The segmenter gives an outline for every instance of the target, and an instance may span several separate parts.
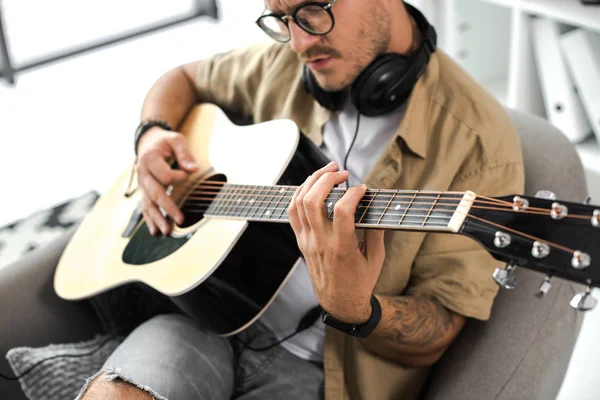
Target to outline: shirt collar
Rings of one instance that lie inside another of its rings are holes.
[[[415,85],[409,98],[404,117],[397,130],[395,137],[400,137],[411,151],[421,158],[426,158],[429,138],[430,128],[429,117],[431,114],[435,91],[439,77],[439,60],[436,53],[433,53],[427,66],[424,72]],[[326,122],[338,114],[339,112],[330,111],[314,101],[313,117],[311,126],[305,128],[305,134],[319,146],[322,144],[323,128]]]

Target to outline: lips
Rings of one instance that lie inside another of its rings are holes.
[[[314,58],[310,61],[306,61],[306,63],[310,69],[314,71],[322,69],[326,67],[332,59],[331,57],[324,57],[322,58]]]

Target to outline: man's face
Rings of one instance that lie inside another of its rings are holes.
[[[338,0],[331,8],[335,22],[333,30],[324,36],[312,35],[304,31],[294,22],[290,20],[288,25],[291,32],[290,47],[309,68],[313,73],[320,86],[326,91],[337,91],[349,86],[369,63],[378,55],[387,51],[389,47],[391,26],[390,17],[379,0]],[[291,15],[296,8],[307,1],[301,0],[265,0],[265,7],[271,12]]]

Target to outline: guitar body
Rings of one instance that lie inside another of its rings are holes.
[[[141,194],[135,190],[136,182],[129,182],[133,164],[126,169],[110,190],[101,197],[87,216],[66,248],[57,267],[54,284],[57,294],[64,299],[73,300],[87,298],[127,283],[140,282],[169,297],[186,313],[216,332],[224,335],[235,334],[253,323],[270,304],[290,275],[300,256],[293,232],[288,224],[252,222],[202,215],[194,198],[193,190],[206,181],[222,181],[250,185],[299,185],[313,172],[328,162],[315,145],[298,131],[297,125],[288,120],[278,120],[243,127],[234,125],[218,107],[206,104],[192,109],[181,130],[200,169],[186,181],[173,187],[170,195],[183,211],[186,221],[182,226],[175,226],[168,237],[150,235],[139,211]]]

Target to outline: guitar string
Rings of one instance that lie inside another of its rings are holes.
[[[439,196],[448,195],[459,195],[464,196],[465,192],[437,191],[399,191],[387,189],[378,190],[375,194],[371,195],[369,191],[378,189],[368,189],[366,195],[362,197],[365,199],[380,197],[382,200],[374,200],[380,202],[387,201],[386,196],[396,194],[395,198],[411,198],[416,195],[421,199],[435,199]],[[248,192],[266,192],[266,194],[259,194],[259,196],[270,196],[270,192],[282,193],[280,189],[269,189],[253,188],[249,189],[244,187],[237,188],[233,186],[224,192],[220,190],[213,192],[198,190],[194,190],[189,193],[196,194],[221,194],[225,196],[235,195],[243,197],[250,197],[253,195]],[[474,202],[480,204],[504,205],[513,208],[513,203],[506,201],[485,196],[477,195],[477,198],[483,198],[488,201],[484,201],[475,199]],[[536,207],[528,207],[527,210],[546,212],[551,212],[548,209]],[[330,194],[345,193],[348,189],[334,189]],[[219,188],[224,186],[212,186],[203,184],[199,187]],[[280,188],[286,187],[294,190],[298,187],[292,186],[278,186]],[[233,193],[238,190],[244,190],[240,193]],[[227,184],[215,181],[214,183]],[[586,216],[579,216],[582,218],[586,218]],[[461,198],[456,200],[462,200],[462,196]]]
[[[378,200],[374,200],[370,203],[389,203],[392,198],[391,204],[396,205],[426,205],[429,207],[421,208],[410,207],[409,210],[431,210],[435,212],[441,211],[452,212],[456,210],[451,210],[435,209],[439,206],[458,207],[461,202],[448,202],[438,201],[437,203],[414,201],[394,201],[402,196],[396,196],[389,199]],[[514,210],[511,202],[510,205],[505,208],[484,206],[472,205],[471,208],[495,211],[507,211],[513,213],[547,216],[551,215],[551,210],[540,208],[529,208],[522,210]],[[230,199],[222,198],[228,196],[238,197],[235,193],[230,193],[226,194],[222,194],[222,197],[218,199],[214,198],[190,197],[187,199],[202,200],[197,202],[187,202],[187,204],[204,205],[203,201],[208,201],[215,202],[217,207],[223,206],[227,207],[234,203],[240,204],[237,198]],[[276,200],[282,201],[286,200],[290,200],[293,196],[286,196],[279,199],[272,195],[260,195],[254,197],[252,203],[272,203]],[[588,221],[594,216],[590,215],[566,214],[562,219],[576,219]],[[357,208],[380,209],[391,209],[389,206],[376,206],[370,205],[366,206],[358,204]],[[254,199],[269,196],[273,197],[268,200],[256,200]],[[490,204],[487,202],[483,202],[474,200],[472,204]],[[409,196],[411,199],[415,196]],[[210,205],[205,206],[208,209]],[[238,207],[245,207],[241,205]]]
[[[557,244],[551,244],[543,239],[537,237],[508,227],[476,216],[470,216],[475,219],[489,224],[505,230],[509,232],[515,233],[531,240],[540,242],[548,244],[553,247],[557,248],[569,253],[574,253],[576,250],[568,248],[568,247]]]
[[[500,224],[466,213],[461,213],[465,216],[469,216],[476,220],[489,225],[505,230],[523,238],[538,242],[547,244],[550,247],[567,252],[567,253],[574,254],[575,250],[547,240],[540,238],[534,236]],[[422,227],[447,227],[447,225],[441,224],[433,224],[429,225],[422,225]],[[431,216],[431,218],[447,219],[449,223],[450,218],[446,217],[439,217]],[[249,216],[242,219],[250,220],[256,217]],[[488,232],[495,232],[495,229],[489,228]],[[418,227],[417,225],[413,225],[414,227]],[[470,222],[471,224],[474,222]]]
[[[275,194],[258,194],[258,196],[242,194],[243,193],[227,192],[195,192],[194,195],[212,195],[216,194],[222,197],[217,201],[223,201],[224,197],[231,196],[235,197],[234,201],[244,198],[250,197],[251,199],[262,198],[270,196],[274,201],[278,196]],[[374,196],[366,195],[360,200],[365,200],[374,199],[372,203],[386,203],[391,199],[412,199],[417,196],[409,196],[395,195],[390,196],[386,195],[380,196],[372,195]],[[444,201],[439,201],[435,204],[446,205],[458,205],[463,199],[462,197],[455,199],[461,201],[448,203]],[[214,197],[210,198],[194,196],[190,196],[186,199],[199,200],[216,200]],[[427,197],[418,196],[419,201],[429,198],[435,200],[440,198],[437,196]],[[483,201],[474,200],[473,202],[480,204],[490,204],[497,205],[499,204]],[[281,195],[282,198],[290,199],[294,196],[288,195]],[[410,203],[431,204],[430,202],[422,201]],[[398,201],[393,203],[408,203],[406,202]],[[328,198],[324,201],[331,200],[331,199]],[[452,199],[447,199],[447,201],[454,200]]]
[[[375,200],[372,202],[384,202],[389,200],[384,197],[387,195],[391,195],[396,198],[413,198],[417,196],[421,199],[436,199],[444,195],[460,195],[464,197],[465,192],[439,191],[441,192],[429,191],[399,191],[387,189],[379,190],[371,196],[368,193],[374,189],[368,189],[366,194],[362,199],[376,198],[378,195],[382,200]],[[210,192],[194,189],[189,193],[200,194],[221,194],[222,197],[226,196],[251,197],[253,196],[247,192],[259,192],[259,197],[271,196],[269,192],[281,193],[281,188],[288,188],[296,190],[297,186],[278,186],[279,189],[252,188],[248,189],[246,186],[240,187],[233,186],[227,189],[225,193],[221,193],[221,188],[215,192]],[[482,196],[477,196],[473,203],[484,204],[502,205],[510,207],[513,212],[513,203],[503,200]],[[529,207],[524,210],[516,210],[519,212],[524,212],[534,215],[549,215],[552,211],[543,208],[535,207]],[[217,181],[204,181],[215,184],[213,186],[202,184],[198,187],[222,188],[229,183]],[[570,218],[588,219],[590,216],[569,214]],[[337,193],[345,193],[348,189],[333,189],[330,195]],[[461,203],[451,203],[441,202],[438,204],[457,206]],[[489,201],[476,200],[479,198],[484,198]],[[414,203],[428,204],[430,203],[416,202],[410,201]],[[242,193],[237,193],[238,190],[242,190]],[[198,199],[195,197],[189,196],[189,198]],[[502,209],[496,209],[494,210],[505,211]],[[533,213],[538,210],[541,213]],[[267,191],[267,194],[260,194]],[[405,195],[399,194],[397,193],[405,193]],[[431,193],[431,197],[426,195]],[[462,201],[462,197],[458,200]]]
[[[439,212],[438,211],[453,212],[457,210],[448,210],[438,209],[439,206],[458,207],[460,203],[437,202],[437,203],[413,201],[392,201],[391,204],[398,205],[410,204],[411,207],[407,208],[409,211],[420,210]],[[215,203],[215,207],[228,206],[232,203],[239,204],[241,203],[236,199],[222,199],[195,197],[191,197],[187,199],[202,200],[197,202],[188,202],[185,204],[202,205],[206,205],[201,201],[211,201]],[[515,211],[511,208],[499,208],[479,206],[471,206],[471,208],[500,211]],[[376,210],[381,209],[394,209],[387,206],[383,206],[363,205],[359,204],[356,208],[363,208]],[[259,203],[266,203],[270,204],[277,200],[275,198],[268,200],[256,200],[252,199],[252,204]],[[535,215],[550,215],[551,211],[547,210],[542,212],[527,212],[528,214]],[[391,200],[385,200],[379,201],[375,200],[370,203],[389,203]],[[426,205],[429,207],[421,208],[416,208],[411,205]],[[291,196],[286,198],[282,198],[281,200],[290,200]],[[206,206],[207,210],[213,204]],[[238,207],[244,207],[242,204]]]

